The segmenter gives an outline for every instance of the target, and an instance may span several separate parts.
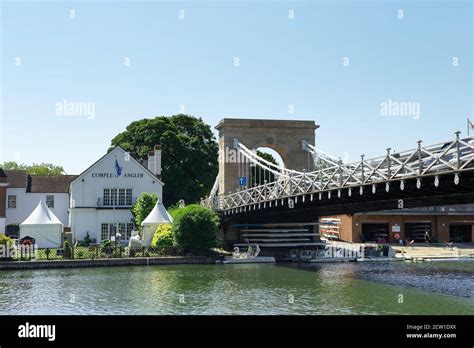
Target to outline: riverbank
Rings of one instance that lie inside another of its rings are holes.
[[[428,245],[421,243],[410,246],[403,246],[396,244],[391,244],[390,246],[389,255],[383,257],[367,258],[364,259],[358,258],[357,261],[389,261],[412,260],[470,260],[474,261],[474,244],[470,243],[462,244],[458,244],[452,248],[441,245],[433,244]],[[335,242],[331,241],[327,245],[343,249],[352,250],[354,249],[359,250],[360,248],[367,247],[367,245],[362,243],[352,243],[339,241]],[[337,260],[333,258],[332,262],[337,262]]]
[[[67,268],[90,267],[103,267],[126,266],[151,265],[166,265],[189,264],[214,264],[215,262],[214,258],[198,257],[177,257],[144,257],[122,258],[96,259],[59,260],[26,261],[6,261],[0,262],[0,270],[42,269],[55,268]]]
[[[396,251],[395,257],[403,259],[432,259],[430,260],[439,259],[461,259],[459,260],[468,259],[474,260],[474,245],[470,244],[461,244],[457,245],[452,248],[438,245],[429,245],[417,244],[413,246],[395,246],[391,247]]]

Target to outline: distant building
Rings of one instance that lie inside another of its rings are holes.
[[[18,225],[25,220],[43,198],[47,205],[65,226],[68,226],[69,190],[69,184],[76,176],[72,175],[50,176],[29,175],[25,170],[0,170],[0,233],[15,234],[18,230]]]
[[[432,242],[454,241],[456,243],[472,243],[474,240],[474,204],[431,207],[415,208],[364,213],[359,213],[351,215],[344,215],[332,216],[340,221],[339,230],[339,239],[352,242],[387,240],[391,242],[396,242],[400,239],[418,242],[424,242],[424,236],[427,231]]]
[[[116,147],[93,164],[79,175],[42,176],[30,175],[24,170],[0,170],[0,232],[14,237],[18,236],[19,225],[35,210],[42,199],[62,223],[65,231],[71,230],[75,241],[83,240],[88,232],[91,239],[96,239],[98,243],[113,236],[119,231],[122,240],[129,240],[131,232],[135,227],[130,209],[139,195],[144,192],[155,193],[162,199],[163,182],[161,180],[161,146],[157,145],[148,155],[148,159],[141,163],[131,156],[121,147]]]

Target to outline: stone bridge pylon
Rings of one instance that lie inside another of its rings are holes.
[[[280,155],[286,168],[301,171],[305,170],[309,172],[313,170],[314,164],[305,147],[305,143],[315,145],[315,131],[319,126],[313,121],[289,120],[241,119],[229,118],[223,118],[216,127],[219,132],[219,175],[218,182],[220,195],[227,194],[229,191],[234,192],[240,187],[239,180],[242,174],[239,171],[239,158],[236,143],[244,144],[248,149],[256,149],[262,147],[267,147],[272,149]]]

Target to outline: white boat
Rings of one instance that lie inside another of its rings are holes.
[[[275,263],[275,259],[274,257],[260,256],[258,257],[237,258],[234,258],[231,257],[221,262],[224,264],[241,264],[260,263]]]
[[[258,244],[249,244],[247,252],[241,252],[239,247],[235,247],[231,257],[227,257],[220,263],[227,264],[239,264],[260,263],[275,263],[275,257],[257,256],[260,252],[260,248],[259,248]]]

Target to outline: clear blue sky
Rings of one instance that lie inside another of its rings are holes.
[[[292,119],[311,119],[320,125],[316,138],[317,146],[332,154],[357,160],[362,152],[369,156],[382,155],[388,145],[397,150],[413,148],[420,137],[427,144],[450,139],[457,128],[466,134],[466,117],[473,116],[473,1],[412,1],[287,1],[265,2],[235,1],[173,2],[69,1],[23,2],[3,1],[1,8],[1,102],[0,161],[15,160],[26,163],[47,162],[63,165],[68,173],[78,174],[105,153],[112,138],[134,120],[147,117],[176,114],[182,104],[186,113],[201,117],[213,127],[224,117]],[[420,118],[380,115],[380,103],[388,100],[420,103]],[[95,103],[95,117],[57,115],[56,104],[64,100]],[[294,20],[288,18],[288,10],[294,10]],[[343,66],[343,57],[349,57],[349,66]],[[130,67],[124,65],[125,56],[130,58]],[[234,66],[234,57],[239,57],[240,66]],[[290,104],[295,108],[294,114],[287,112]],[[459,64],[453,68],[453,57],[457,57]],[[184,9],[184,19],[179,19],[180,9]],[[397,19],[401,8],[405,19]],[[73,9],[77,18],[69,19]]]

